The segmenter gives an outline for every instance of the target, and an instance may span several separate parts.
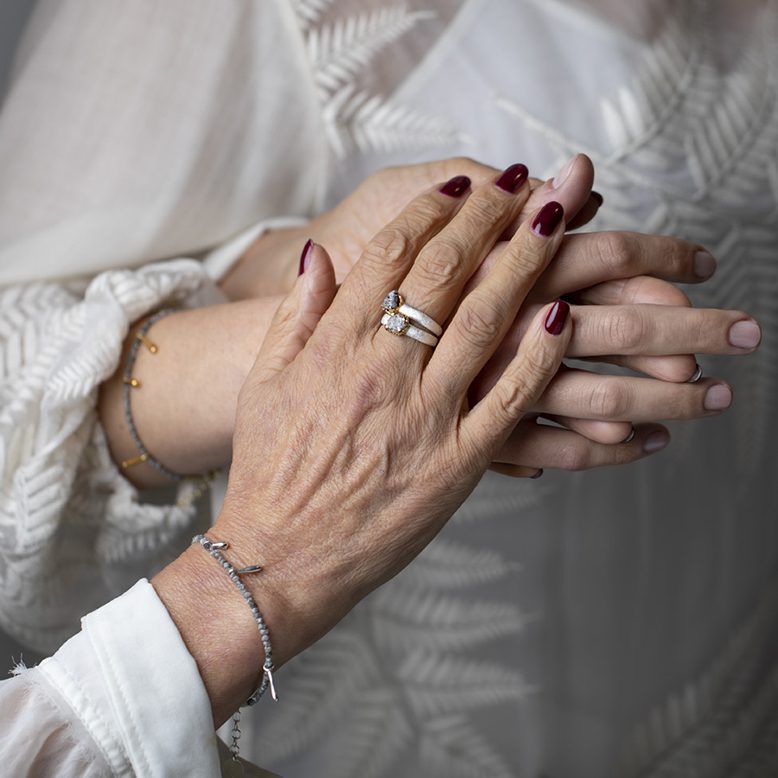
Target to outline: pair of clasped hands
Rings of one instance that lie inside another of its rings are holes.
[[[296,282],[278,310],[238,398],[231,469],[224,505],[208,536],[228,542],[234,565],[263,564],[263,572],[246,579],[270,629],[277,666],[304,649],[338,622],[362,597],[399,572],[429,543],[490,467],[507,475],[534,476],[545,467],[572,469],[631,462],[665,447],[670,435],[655,419],[688,419],[719,414],[733,398],[726,382],[699,376],[694,354],[747,354],[759,345],[759,327],[745,312],[695,309],[673,282],[698,283],[712,276],[716,262],[702,247],[671,238],[621,233],[566,234],[591,220],[603,200],[591,190],[593,170],[589,159],[578,155],[554,180],[531,180],[522,164],[500,171],[463,159],[388,170],[373,176],[337,208],[304,228],[316,242],[306,244]],[[256,686],[262,663],[262,651],[250,613],[220,569],[199,549],[189,549],[153,581],[199,665],[219,725]],[[274,281],[263,274],[262,253],[281,255],[304,243],[303,233],[292,230],[265,237],[243,259],[223,286],[235,298],[264,292]],[[382,300],[397,288],[408,303],[445,326],[435,349],[380,327]],[[617,363],[643,376],[602,376],[562,365],[564,356]],[[294,272],[289,266],[275,277],[281,287]],[[214,616],[204,623],[203,606]],[[223,634],[234,636],[225,648]]]

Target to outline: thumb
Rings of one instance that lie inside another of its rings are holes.
[[[335,275],[331,259],[325,249],[309,239],[303,249],[300,261],[300,273],[291,291],[278,307],[259,352],[252,371],[261,382],[284,369],[303,348],[323,315],[329,307],[337,290]]]

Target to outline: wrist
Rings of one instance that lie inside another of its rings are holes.
[[[220,288],[230,300],[235,301],[258,297],[286,294],[290,291],[298,274],[299,257],[301,249],[308,237],[308,225],[267,231],[254,241],[238,259],[229,271],[219,283]]]

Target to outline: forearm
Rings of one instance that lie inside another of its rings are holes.
[[[132,373],[141,386],[131,390],[131,407],[134,421],[145,447],[169,469],[182,474],[197,474],[222,466],[229,460],[236,404],[239,391],[251,367],[280,299],[276,296],[255,299],[174,313],[159,320],[150,330],[149,337],[159,348],[156,354],[140,348]],[[114,460],[118,463],[137,456],[138,452],[129,431],[122,400],[123,375],[128,352],[138,327],[132,326],[128,335],[117,372],[100,387],[99,414]],[[167,483],[166,477],[146,463],[125,470],[126,477],[139,487],[152,487]]]

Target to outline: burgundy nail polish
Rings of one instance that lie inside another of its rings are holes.
[[[593,189],[591,192],[591,196],[596,202],[598,208],[602,206],[604,202],[603,195]]]
[[[455,198],[459,198],[468,190],[471,184],[471,178],[461,175],[452,178],[441,187],[439,191],[443,194]]]
[[[529,172],[526,166],[520,163],[508,166],[496,182],[496,185],[505,191],[512,194],[517,192],[526,181],[528,177]]]
[[[545,321],[545,329],[551,334],[557,336],[563,331],[569,314],[570,308],[568,304],[561,300],[557,300],[549,311]]]
[[[314,245],[313,239],[308,239],[303,248],[300,258],[299,263],[298,276],[302,275],[307,268],[310,260],[310,256]]]
[[[552,235],[554,231],[561,221],[564,215],[564,210],[561,204],[554,201],[550,201],[543,206],[536,216],[532,223],[532,230],[538,235],[545,237]]]

